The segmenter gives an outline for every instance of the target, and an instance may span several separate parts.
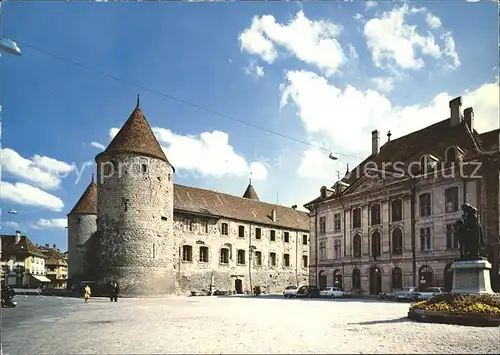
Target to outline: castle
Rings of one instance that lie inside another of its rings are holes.
[[[105,150],[96,156],[97,173],[68,216],[68,282],[73,285],[83,281],[92,281],[102,284],[116,280],[123,296],[150,296],[213,289],[243,293],[255,285],[272,290],[281,290],[288,285],[308,284],[309,244],[309,215],[295,209],[260,201],[250,181],[243,197],[202,189],[174,184],[175,169],[166,156],[139,106],[139,99],[137,105],[126,122]]]

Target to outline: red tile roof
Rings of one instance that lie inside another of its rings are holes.
[[[93,176],[91,182],[83,194],[68,215],[81,214],[97,214],[97,187],[94,181]]]
[[[44,258],[48,257],[32,243],[27,236],[21,236],[19,241],[16,245],[15,240],[15,235],[1,235],[2,251],[2,259],[7,258],[13,256],[35,256]]]

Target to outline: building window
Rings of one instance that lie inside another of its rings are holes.
[[[324,217],[320,217],[319,222],[319,232],[322,233],[326,233],[326,217],[322,216]]]
[[[419,196],[419,204],[420,216],[422,217],[426,217],[431,215],[431,194],[429,193],[424,193]]]
[[[334,213],[334,231],[337,232],[341,231],[341,215],[340,213],[336,213],[335,215]]]
[[[222,235],[226,235],[227,237],[228,233],[228,224],[226,223],[222,223],[221,226],[221,233]]]
[[[356,208],[352,210],[352,227],[355,228],[361,228],[362,223],[361,220],[361,208]]]
[[[303,235],[302,238],[302,244],[304,245],[308,245],[308,237],[307,235]]]
[[[334,254],[334,259],[340,259],[341,257],[341,241],[339,240],[334,240],[334,246],[333,244]]]
[[[327,253],[326,246],[326,242],[320,242],[319,245],[319,259],[321,260],[325,260],[326,258],[326,251]]]
[[[182,248],[183,254],[183,261],[188,262],[192,262],[192,246],[188,245],[184,245]]]
[[[455,147],[450,147],[446,150],[445,157],[445,162],[450,165],[451,164],[456,162],[457,160],[457,152]]]
[[[289,267],[290,265],[290,254],[283,254],[283,264],[285,267]]]
[[[372,234],[371,242],[372,256],[375,257],[379,257],[381,254],[381,237],[380,232],[376,231]]]
[[[156,256],[156,247],[155,243],[153,243],[152,248],[152,258],[155,258]]]
[[[380,208],[380,204],[375,204],[370,207],[371,221],[371,225],[377,225],[381,224],[381,217]]]
[[[459,206],[458,205],[458,199],[459,191],[458,187],[451,187],[445,190],[445,194],[446,212],[449,213],[458,211]]]
[[[193,222],[192,220],[188,218],[184,218],[183,225],[183,226],[184,231],[193,231]]]
[[[220,251],[220,263],[223,264],[228,264],[229,262],[229,249],[227,248],[221,248]]]
[[[269,252],[269,265],[272,266],[276,266],[277,262],[276,258],[276,254],[275,252],[271,252],[270,254]]]
[[[237,264],[244,265],[246,261],[245,259],[246,255],[245,250],[239,249],[237,252]]]
[[[403,250],[402,246],[403,242],[403,237],[402,232],[400,228],[397,228],[393,230],[392,235],[392,253],[396,255],[401,255]]]
[[[238,237],[240,238],[244,238],[245,236],[245,227],[241,225],[240,225],[238,229]]]
[[[270,241],[273,242],[276,240],[276,231],[274,230],[270,230]]]
[[[289,243],[290,241],[290,237],[289,232],[284,232],[284,241],[285,243]]]
[[[361,257],[361,236],[360,234],[356,234],[353,238],[353,256],[356,257]]]
[[[420,246],[421,251],[430,251],[431,249],[431,230],[430,226],[425,228],[420,228],[420,242],[421,248]]]
[[[446,227],[446,248],[449,249],[456,249],[459,247],[458,242],[458,238],[455,238],[455,231],[454,224],[447,224]]]
[[[260,251],[255,251],[254,254],[254,264],[257,266],[261,266],[262,264],[262,252]]]
[[[303,268],[307,268],[308,266],[308,257],[307,255],[303,255],[302,258],[302,266]]]
[[[141,164],[141,168],[143,173],[146,173],[147,171],[147,165],[145,164]]]
[[[255,231],[255,239],[260,240],[261,238],[261,228],[256,228]]]
[[[201,228],[201,232],[204,233],[208,233],[209,231],[208,225],[208,221],[204,220],[203,219],[200,223]]]
[[[397,200],[392,201],[391,206],[391,219],[394,223],[396,221],[400,221],[403,219],[402,216],[402,201],[401,199],[397,199]]]
[[[202,262],[208,262],[209,260],[209,248],[205,246],[201,246],[199,249],[199,261]]]

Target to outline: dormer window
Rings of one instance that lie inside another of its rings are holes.
[[[431,170],[435,168],[439,160],[435,157],[429,154],[425,154],[421,156],[420,161],[420,167],[422,172],[425,172]]]
[[[320,194],[321,198],[325,198],[326,196],[326,186],[323,186],[320,190]]]
[[[445,154],[445,163],[448,164],[452,164],[458,162],[462,155],[464,153],[462,149],[456,146],[451,146],[446,149]]]

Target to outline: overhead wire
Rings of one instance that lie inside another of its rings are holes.
[[[322,146],[313,144],[301,139],[284,134],[237,118],[232,116],[197,104],[171,95],[162,91],[137,83],[110,73],[100,69],[90,67],[85,64],[52,52],[43,49],[34,45],[16,39],[16,42],[43,54],[50,56],[90,71],[98,73],[102,75],[124,83],[137,88],[162,96],[171,100],[182,104],[208,113],[212,115],[224,118],[253,128],[258,130],[284,138],[328,153],[347,157],[355,159],[363,160],[363,158],[346,153],[339,152],[335,152]]]

